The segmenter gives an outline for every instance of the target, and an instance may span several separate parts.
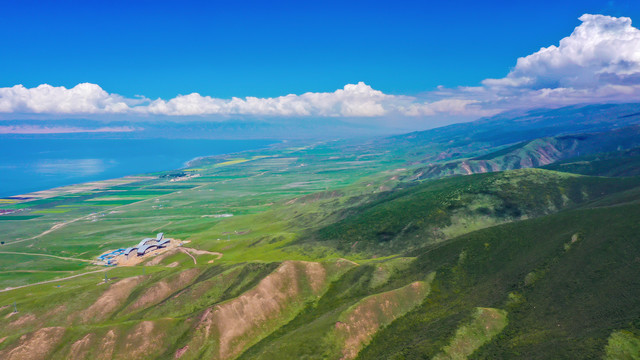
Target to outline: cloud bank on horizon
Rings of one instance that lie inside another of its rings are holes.
[[[29,89],[22,85],[0,88],[0,114],[102,115],[117,114],[144,116],[228,116],[339,117],[350,118],[396,116],[404,117],[457,116],[478,117],[516,108],[529,107],[561,106],[582,103],[640,101],[640,30],[632,26],[631,18],[584,14],[579,19],[582,23],[576,27],[571,35],[562,39],[558,46],[552,45],[527,56],[519,58],[515,66],[503,79],[485,79],[480,86],[451,88],[442,88],[417,96],[386,94],[362,82],[347,85],[333,92],[312,92],[269,98],[254,97],[223,99],[197,94],[179,95],[171,99],[128,98],[104,91],[98,84],[82,83],[72,88],[56,87],[46,84]]]
[[[342,117],[369,117],[382,116],[396,113],[407,116],[427,116],[439,113],[462,114],[469,111],[468,106],[478,101],[469,99],[446,99],[430,102],[418,102],[415,97],[407,96],[388,95],[362,82],[357,84],[348,84],[334,92],[316,93],[310,92],[299,95],[292,94],[273,98],[258,98],[254,97],[225,99],[214,98],[194,93],[187,95],[180,95],[169,100],[151,100],[144,98],[128,99],[116,94],[110,94],[96,84],[86,83],[79,84],[72,88],[56,87],[46,84],[33,88],[27,88],[21,85],[0,89],[0,113],[71,114],[116,114],[184,116],[215,115],[297,116]]]

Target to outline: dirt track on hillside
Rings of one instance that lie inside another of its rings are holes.
[[[63,281],[74,278],[100,272],[104,272],[110,269],[106,268],[105,268],[103,269],[97,270],[70,276],[68,277],[50,280],[24,285],[14,287],[10,287],[0,290],[0,293],[22,288],[39,285],[50,283]]]

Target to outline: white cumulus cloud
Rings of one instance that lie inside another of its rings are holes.
[[[517,103],[535,100],[541,105],[570,103],[594,101],[627,100],[635,101],[640,99],[640,30],[634,27],[630,18],[586,14],[578,18],[582,23],[574,29],[571,35],[560,40],[559,44],[545,47],[532,54],[518,59],[516,65],[503,79],[486,79],[482,83],[486,91],[495,96],[494,100],[512,99]]]
[[[193,93],[188,95],[180,95],[168,100],[128,99],[116,94],[107,93],[99,85],[87,83],[80,84],[72,88],[54,87],[46,84],[33,88],[28,88],[18,85],[8,88],[0,88],[0,113],[76,114],[126,114],[149,115],[186,116],[226,115],[348,117],[376,117],[388,115],[417,116],[452,112],[457,114],[467,112],[466,105],[476,102],[472,100],[443,100],[430,103],[408,96],[388,95],[362,82],[355,84],[349,84],[333,92],[309,92],[299,95],[291,94],[284,96],[269,98],[260,98],[254,97],[223,99]]]
[[[181,95],[167,101],[160,99],[151,102],[148,107],[139,109],[154,114],[179,115],[208,115],[212,114],[229,115],[265,115],[288,116],[342,116],[361,117],[386,115],[387,110],[383,104],[393,102],[394,97],[373,89],[368,85],[361,82],[357,84],[348,84],[343,89],[339,89],[334,92],[318,93],[309,92],[301,95],[289,95],[272,98],[258,98],[254,97],[225,99],[214,98],[194,93],[187,95]]]
[[[22,85],[17,85],[12,87],[0,88],[0,112],[11,113],[38,113],[61,114],[71,114],[82,113],[86,114],[105,113],[120,113],[128,111],[135,100],[131,99],[126,99],[118,95],[108,93],[96,84],[82,83],[68,89],[62,86],[56,87],[46,84],[40,85],[34,88],[27,88]]]
[[[273,98],[258,98],[254,97],[225,99],[214,98],[194,93],[187,95],[181,95],[167,101],[160,99],[153,101],[146,107],[140,107],[135,110],[152,114],[175,115],[256,115],[279,116],[359,117],[372,117],[396,114],[407,116],[430,115],[449,112],[460,113],[467,111],[466,105],[476,102],[472,100],[443,100],[431,103],[420,101],[414,97],[406,96],[388,95],[362,82],[355,84],[349,84],[333,92],[309,92],[299,95],[292,94]]]

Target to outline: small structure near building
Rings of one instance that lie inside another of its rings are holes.
[[[125,253],[126,249],[120,248],[104,254],[103,254],[98,257],[98,260],[104,262],[106,266],[110,266],[115,265],[115,259],[116,257]]]

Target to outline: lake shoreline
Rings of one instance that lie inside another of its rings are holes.
[[[0,181],[3,185],[0,191],[0,198],[25,197],[31,194],[65,187],[145,175],[161,172],[184,169],[195,161],[218,156],[228,156],[267,149],[274,145],[282,144],[282,140],[269,139],[251,140],[187,140],[179,139],[171,140],[145,139],[135,140],[114,139],[91,142],[84,140],[54,139],[39,139],[3,141],[0,147]]]

